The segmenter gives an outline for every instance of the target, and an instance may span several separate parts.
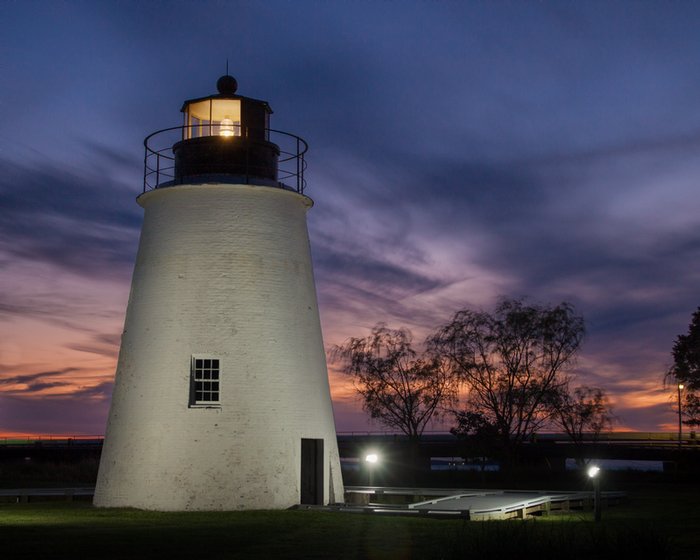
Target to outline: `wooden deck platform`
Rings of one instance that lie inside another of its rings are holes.
[[[552,512],[593,509],[593,492],[565,492],[498,490],[373,487],[352,486],[346,488],[345,504],[338,504],[330,506],[297,506],[302,509],[321,509],[337,511],[416,516],[447,517],[457,517],[475,520],[525,518],[530,515],[545,515]],[[94,487],[65,487],[61,488],[30,488],[0,489],[0,502],[26,503],[33,501],[86,499],[93,497]],[[612,505],[625,499],[625,492],[602,492],[603,504]],[[400,497],[406,503],[392,504],[390,497]]]
[[[459,517],[474,520],[525,518],[529,515],[546,515],[552,512],[593,509],[593,492],[568,492],[456,489],[346,487],[346,502],[364,508],[373,509],[375,513],[399,513],[404,509],[406,514],[419,514],[444,517]],[[415,496],[427,498],[400,506],[389,506],[377,502],[383,497],[392,495]],[[627,498],[625,492],[602,492],[603,504],[610,506]],[[373,505],[372,498],[376,500]]]

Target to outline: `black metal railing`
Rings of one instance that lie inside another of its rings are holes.
[[[305,158],[308,146],[305,140],[293,134],[273,129],[256,130],[240,126],[240,134],[224,139],[228,142],[234,142],[258,136],[264,137],[266,142],[271,142],[279,148],[279,155],[277,163],[277,187],[290,188],[303,195],[306,186],[305,173],[307,164]],[[184,125],[164,129],[154,132],[145,138],[144,175],[143,192],[163,186],[175,185],[187,181],[177,179],[173,146],[187,137],[187,129],[201,128],[201,125]],[[246,170],[245,176],[256,177],[255,169]],[[255,149],[255,141],[246,143],[244,149]]]

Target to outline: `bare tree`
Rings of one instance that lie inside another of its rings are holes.
[[[342,362],[343,371],[352,377],[357,391],[363,400],[363,407],[371,416],[389,428],[398,429],[412,440],[418,440],[430,420],[440,413],[442,407],[452,404],[456,396],[456,385],[453,378],[439,360],[432,357],[420,357],[412,347],[412,335],[408,329],[391,330],[381,323],[372,328],[370,336],[359,338],[351,338],[342,345],[334,348],[332,355],[335,360]]]
[[[579,465],[583,463],[584,453],[584,441],[590,438],[591,441],[596,441],[601,433],[612,429],[613,417],[611,406],[604,389],[583,385],[573,389],[573,391],[562,391],[555,407],[554,422],[565,431],[577,448],[577,455],[576,460]]]
[[[519,300],[503,300],[492,313],[463,310],[456,313],[451,322],[440,328],[430,340],[429,347],[433,355],[447,361],[454,376],[465,384],[468,393],[466,410],[478,413],[494,428],[509,459],[513,458],[515,449],[552,416],[553,405],[567,386],[566,370],[572,363],[582,341],[585,329],[582,317],[576,315],[571,305],[563,302],[555,307],[543,307],[525,304]]]

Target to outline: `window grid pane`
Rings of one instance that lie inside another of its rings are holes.
[[[219,402],[219,374],[220,360],[208,358],[194,358],[193,365],[192,377],[194,385],[194,404],[207,404]]]

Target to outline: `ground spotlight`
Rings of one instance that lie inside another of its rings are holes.
[[[602,505],[601,500],[600,477],[599,475],[601,470],[599,466],[595,465],[590,465],[587,471],[588,476],[593,480],[594,490],[594,518],[595,522],[600,522],[601,518],[601,511]]]
[[[368,471],[368,485],[373,487],[374,483],[374,471],[377,466],[379,462],[379,455],[375,452],[368,452],[365,457],[365,462],[367,463]]]

